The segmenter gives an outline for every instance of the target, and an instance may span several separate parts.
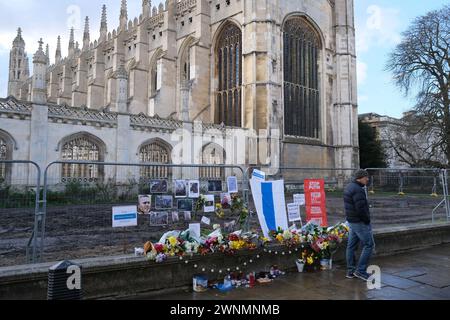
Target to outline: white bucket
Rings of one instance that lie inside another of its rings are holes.
[[[305,266],[303,262],[299,260],[296,260],[296,262],[297,268],[299,273],[303,273],[304,269],[304,265]]]

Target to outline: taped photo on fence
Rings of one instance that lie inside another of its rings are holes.
[[[237,177],[233,176],[231,176],[227,178],[228,193],[232,194],[233,193],[238,193],[238,188]]]
[[[184,220],[187,221],[191,221],[192,219],[192,215],[190,211],[185,211],[184,214]]]
[[[208,192],[221,192],[223,191],[222,186],[222,181],[220,180],[209,180],[208,183]]]
[[[172,222],[175,223],[179,222],[179,213],[177,211],[173,211],[175,212],[172,212]]]
[[[175,180],[174,187],[174,191],[176,199],[177,198],[186,198],[188,195],[188,182],[185,180]]]
[[[168,210],[173,208],[173,198],[172,196],[164,195],[160,195],[155,197],[155,208],[158,210]]]
[[[178,210],[181,211],[192,211],[193,209],[193,199],[181,199],[177,201]]]
[[[168,193],[168,180],[151,180],[150,183],[150,193],[155,194],[163,194]]]
[[[215,200],[214,195],[206,195],[205,198],[204,212],[207,213],[215,212]]]
[[[151,208],[151,195],[139,195],[138,198],[138,213],[141,215],[146,215],[150,214]]]
[[[168,213],[166,212],[154,212],[150,213],[150,225],[153,226],[164,226],[168,225]]]
[[[229,209],[231,206],[232,201],[231,196],[229,193],[221,193],[220,197],[221,199],[221,204],[224,210],[225,209]]]
[[[189,183],[189,198],[199,198],[200,194],[200,182],[197,180],[190,180]]]

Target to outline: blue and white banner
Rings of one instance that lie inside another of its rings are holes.
[[[269,237],[269,232],[277,230],[280,226],[283,230],[288,230],[288,223],[287,218],[285,197],[284,188],[284,180],[277,181],[265,182],[258,179],[253,179],[250,181],[254,203],[257,211],[260,224],[265,237]]]

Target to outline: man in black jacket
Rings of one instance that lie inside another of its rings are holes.
[[[364,280],[368,280],[369,276],[367,269],[372,253],[374,246],[370,215],[369,206],[365,190],[365,186],[367,186],[369,181],[369,175],[367,171],[363,170],[357,170],[354,175],[354,181],[347,186],[344,193],[344,200],[346,216],[350,227],[346,257],[347,259],[347,278],[351,279],[356,277]],[[360,242],[364,246],[358,263],[356,266],[355,252]]]

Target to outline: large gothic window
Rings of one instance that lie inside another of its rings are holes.
[[[8,160],[8,147],[6,142],[0,135],[0,161],[3,160]],[[5,182],[7,177],[6,170],[7,167],[5,163],[0,163],[0,183]]]
[[[320,100],[318,68],[319,53],[321,49],[320,40],[317,33],[303,17],[295,17],[288,20],[285,25],[283,30],[284,52],[284,114],[285,134],[291,136],[304,137],[318,139],[319,135],[320,114],[319,111]]]
[[[165,143],[158,141],[154,141],[144,145],[140,148],[139,153],[139,158],[141,163],[154,163],[169,164],[171,161],[170,150]],[[166,167],[158,166],[148,166],[142,167],[140,173],[141,179],[169,179],[171,172],[170,168]]]
[[[242,123],[242,103],[241,99],[242,77],[242,34],[240,29],[233,23],[228,23],[223,29],[219,37],[216,52],[216,66],[218,85],[216,94],[215,123],[219,124],[223,123],[228,126],[233,126],[240,127]]]
[[[103,157],[99,143],[94,141],[87,136],[82,135],[63,143],[62,150],[62,161],[74,161],[101,162]],[[102,173],[98,165],[90,163],[92,164],[62,164],[62,181],[65,182],[77,181],[84,182],[91,182],[99,180],[102,175]]]
[[[225,164],[225,153],[222,147],[216,144],[212,143],[204,147],[202,153],[202,165],[221,165]],[[217,180],[224,180],[225,176],[225,172],[224,168],[216,167],[204,167],[200,169],[200,179]]]

